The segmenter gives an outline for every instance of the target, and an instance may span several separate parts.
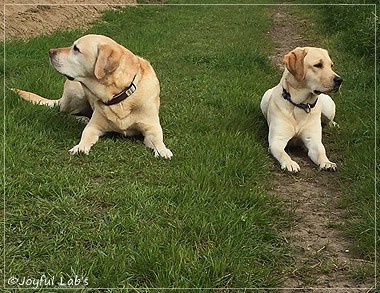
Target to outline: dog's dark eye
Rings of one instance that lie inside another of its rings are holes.
[[[73,49],[74,51],[79,52],[80,52],[79,48],[75,45],[74,44]]]
[[[317,68],[322,68],[323,66],[323,64],[322,63],[318,63],[313,66]]]

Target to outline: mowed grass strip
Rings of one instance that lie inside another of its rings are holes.
[[[6,79],[5,138],[6,164],[5,258],[6,280],[11,276],[38,278],[42,275],[58,278],[88,277],[89,288],[104,287],[203,287],[272,287],[279,284],[283,253],[280,239],[274,231],[287,222],[280,205],[273,196],[267,196],[268,159],[265,122],[259,109],[260,96],[277,79],[267,57],[271,43],[264,37],[270,25],[266,7],[254,6],[140,6],[106,13],[102,22],[87,31],[59,32],[52,35],[38,37],[25,42],[15,41],[7,42],[5,72]],[[151,62],[161,82],[161,120],[165,142],[175,155],[171,161],[157,160],[139,139],[108,135],[96,143],[88,156],[69,156],[68,149],[78,143],[83,125],[54,109],[33,105],[21,100],[8,89],[14,87],[32,91],[50,98],[60,98],[64,79],[48,63],[49,48],[68,46],[84,33],[106,34]]]
[[[380,61],[379,54],[376,55],[376,26],[379,27],[380,21],[376,16],[379,12],[379,7],[372,4],[366,5],[352,5],[342,6],[334,5],[329,8],[322,6],[315,10],[316,15],[324,15],[319,20],[318,24],[324,33],[331,36],[327,41],[331,48],[335,48],[334,54],[338,59],[344,80],[341,95],[337,100],[338,117],[340,126],[339,133],[340,141],[334,141],[335,152],[340,154],[342,162],[341,175],[341,184],[344,195],[341,206],[346,209],[347,223],[345,230],[353,240],[353,250],[355,254],[373,264],[374,266],[364,265],[352,273],[352,278],[359,281],[372,280],[375,285],[379,269],[376,263],[377,244],[379,240],[380,230],[376,222],[376,209],[380,201],[376,186],[378,181],[379,165],[376,159],[376,152],[378,148],[378,138],[376,141],[376,126],[378,122],[378,110],[376,111],[379,75],[376,66]],[[333,17],[326,17],[327,10]],[[346,4],[358,4],[348,0]],[[350,26],[350,30],[342,29]]]
[[[378,180],[378,165],[376,161],[376,102],[376,73],[376,64],[379,64],[379,55],[376,55],[375,38],[376,27],[380,22],[376,15],[376,7],[372,4],[360,5],[354,1],[347,0],[345,5],[325,5],[325,1],[316,1],[317,6],[295,6],[293,11],[302,17],[309,14],[309,19],[313,19],[315,28],[307,33],[309,38],[320,41],[320,46],[328,48],[334,62],[334,69],[343,77],[344,81],[339,92],[333,96],[337,108],[336,119],[340,128],[324,128],[326,137],[329,142],[329,146],[338,163],[339,186],[343,195],[339,201],[340,205],[345,211],[345,224],[338,228],[342,229],[351,240],[352,245],[350,249],[356,259],[364,259],[363,265],[355,268],[350,268],[347,275],[358,283],[376,283],[375,277],[378,273],[376,265],[376,245],[380,234],[379,228],[376,224],[376,206],[379,202],[379,195],[376,191],[376,184]]]

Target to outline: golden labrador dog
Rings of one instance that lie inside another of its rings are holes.
[[[327,158],[325,149],[322,143],[322,127],[321,120],[323,119],[330,123],[334,124],[335,104],[327,93],[338,91],[343,79],[332,70],[332,62],[327,51],[321,48],[309,47],[297,48],[284,56],[285,71],[278,85],[266,91],[262,98],[260,107],[267,121],[269,129],[268,139],[270,152],[280,163],[282,169],[292,172],[298,172],[301,167],[285,152],[285,148],[290,140],[296,137],[301,139],[308,150],[308,157],[322,169],[335,171],[336,165]]]
[[[68,150],[72,154],[81,153],[88,154],[91,148],[104,133],[111,132],[116,132],[129,136],[139,134],[144,135],[144,144],[154,151],[154,155],[168,159],[172,158],[172,152],[164,145],[162,129],[159,121],[160,87],[156,74],[149,62],[138,56],[108,37],[100,35],[85,35],[77,40],[69,47],[49,50],[51,64],[58,72],[67,77],[62,96],[59,100],[46,99],[36,94],[20,90],[15,90],[22,98],[31,102],[51,106],[59,105],[61,111],[77,116],[86,116],[90,118],[83,131],[79,144]]]

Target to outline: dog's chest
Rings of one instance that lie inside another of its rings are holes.
[[[308,113],[301,109],[294,109],[293,114],[289,117],[288,121],[293,127],[294,132],[295,136],[296,136],[306,131],[309,131],[321,125],[320,119],[320,115],[319,115],[313,111],[312,111]]]
[[[123,133],[133,126],[136,121],[135,117],[137,112],[130,104],[126,104],[122,103],[124,104],[120,104],[112,106],[100,105],[99,109],[100,114],[106,119],[113,130],[118,132]]]

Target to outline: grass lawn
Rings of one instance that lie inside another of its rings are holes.
[[[295,11],[301,17],[314,20],[315,30],[309,32],[309,38],[317,39],[323,47],[328,48],[335,64],[335,69],[343,77],[344,81],[341,89],[334,99],[337,107],[337,120],[340,127],[334,131],[336,139],[332,140],[329,146],[341,163],[338,170],[339,178],[338,186],[342,191],[341,207],[345,210],[345,227],[340,227],[351,240],[353,254],[374,264],[374,268],[378,271],[376,264],[376,244],[379,240],[380,230],[376,224],[376,207],[380,198],[376,188],[378,177],[379,166],[376,154],[378,147],[378,139],[376,139],[376,128],[378,116],[376,92],[379,88],[378,84],[379,76],[376,66],[380,61],[379,54],[376,54],[375,26],[379,27],[380,21],[374,16],[379,14],[379,6],[375,7],[375,1],[366,1],[367,5],[359,5],[357,1],[346,0],[344,5],[325,5],[326,1],[318,0],[313,4],[323,4],[318,6],[295,6]],[[352,278],[359,283],[367,279],[376,281],[375,276],[379,272],[374,272],[367,264],[350,272]]]
[[[327,38],[327,44],[335,48],[334,54],[339,56],[339,63],[343,64],[345,80],[343,98],[339,103],[341,127],[340,132],[341,142],[335,142],[336,152],[341,153],[344,161],[342,168],[340,184],[345,194],[342,203],[347,212],[347,226],[346,230],[353,240],[355,253],[376,264],[376,242],[379,242],[380,230],[376,222],[376,206],[380,202],[380,198],[376,188],[380,167],[376,152],[379,146],[376,136],[376,128],[378,124],[378,102],[375,92],[379,93],[379,72],[377,67],[380,62],[379,54],[376,54],[376,23],[379,28],[380,20],[374,16],[379,14],[379,6],[372,5],[360,6],[356,5],[344,7],[334,6],[330,8],[322,6],[319,12],[324,15],[319,24],[327,35],[331,34],[333,37]],[[378,272],[359,271],[353,276],[359,280],[365,276],[379,275],[379,266],[374,265]],[[350,30],[343,29],[350,26]],[[334,15],[328,18],[327,14]],[[351,0],[347,3],[355,2]]]
[[[274,161],[267,151],[266,124],[259,108],[260,99],[265,90],[279,82],[279,71],[271,65],[268,57],[273,51],[273,45],[266,36],[270,28],[270,6],[141,6],[118,11],[107,12],[102,21],[87,30],[57,33],[25,41],[6,42],[4,74],[6,85],[4,106],[5,144],[5,287],[26,287],[7,283],[10,277],[38,279],[43,275],[55,279],[55,284],[77,277],[86,281],[87,288],[174,288],[244,288],[281,286],[281,274],[287,262],[287,251],[282,239],[275,231],[290,224],[281,200],[266,193],[270,187],[269,170]],[[175,153],[171,161],[157,160],[138,138],[125,138],[118,135],[107,135],[94,145],[89,155],[70,156],[67,151],[78,143],[84,126],[55,109],[32,105],[19,99],[9,88],[14,87],[32,91],[50,98],[60,98],[64,80],[48,63],[48,50],[53,47],[69,46],[76,39],[87,33],[105,34],[151,62],[161,82],[161,121],[166,145]],[[345,195],[342,205],[347,211],[348,232],[362,257],[371,262],[374,258],[375,221],[374,210],[374,139],[375,131],[373,59],[352,48],[362,28],[355,32],[353,22],[341,27],[352,27],[353,33],[334,26],[322,18],[315,26],[322,44],[329,49],[345,82],[336,102],[339,127],[334,133],[339,137],[328,146],[339,158],[340,185]],[[342,13],[351,6],[339,6],[334,14],[328,13],[333,6],[320,6],[299,10],[306,16],[309,12],[315,20],[320,15],[340,17],[354,21],[359,14],[356,10]],[[344,20],[334,19],[337,25]]]
[[[113,287],[271,287],[280,285],[283,254],[282,241],[274,231],[287,222],[277,199],[267,194],[268,159],[265,122],[259,109],[261,94],[278,79],[267,57],[272,47],[265,36],[270,24],[267,7],[213,6],[143,6],[105,14],[103,22],[87,31],[59,32],[49,36],[38,37],[27,42],[13,41],[6,44],[5,156],[6,170],[5,258],[6,282],[11,276],[37,278],[42,275],[68,280],[77,276],[88,281],[88,288]],[[161,82],[161,118],[166,144],[175,153],[171,161],[156,159],[140,140],[111,135],[102,138],[92,149],[89,156],[70,156],[67,151],[78,142],[84,126],[54,109],[31,105],[17,98],[8,88],[15,87],[32,91],[51,98],[59,98],[64,80],[48,63],[48,48],[67,46],[86,32],[108,35],[135,53],[151,61]]]

